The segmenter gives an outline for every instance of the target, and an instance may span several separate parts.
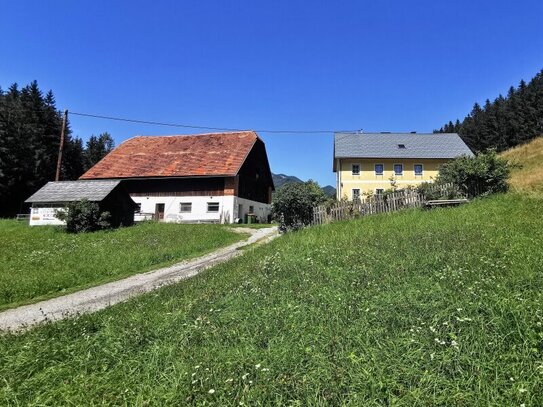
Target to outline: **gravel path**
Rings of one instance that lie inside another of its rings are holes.
[[[236,243],[201,257],[145,273],[135,275],[127,278],[48,300],[0,312],[0,331],[20,331],[28,329],[35,325],[49,321],[55,321],[97,311],[126,300],[130,298],[194,276],[206,269],[244,253],[239,248],[258,242],[268,241],[278,236],[277,227],[269,227],[271,228],[234,230],[253,234],[247,240]]]

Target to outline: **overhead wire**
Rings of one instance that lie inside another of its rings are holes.
[[[196,125],[189,124],[171,123],[152,121],[119,117],[94,114],[80,112],[68,111],[70,115],[108,120],[127,122],[142,124],[162,126],[183,128],[201,130],[209,130],[231,132],[235,132],[251,130],[260,133],[283,134],[328,134],[338,132],[355,132],[355,130],[282,130],[258,129],[236,128],[219,127]]]

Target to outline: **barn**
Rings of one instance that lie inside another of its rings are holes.
[[[132,225],[134,221],[135,202],[131,199],[119,180],[84,180],[79,181],[61,181],[48,183],[24,202],[31,203],[30,226],[49,225],[61,225],[65,223],[56,217],[56,212],[65,209],[67,204],[71,202],[86,200],[98,203],[101,211],[108,211],[111,216],[110,220],[113,227]]]
[[[137,205],[135,220],[152,219],[169,222],[214,223],[230,223],[251,220],[268,221],[271,211],[271,198],[274,187],[264,141],[253,131],[164,136],[137,136],[125,141],[79,178],[82,180],[101,180],[120,181]]]

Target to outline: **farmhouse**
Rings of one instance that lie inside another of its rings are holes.
[[[264,143],[253,130],[236,132],[167,136],[138,136],[126,141],[116,148],[82,176],[80,180],[120,180],[137,205],[136,220],[152,218],[163,221],[176,222],[206,222],[229,223],[251,219],[267,221],[270,214],[271,195],[274,187]]]
[[[120,225],[127,226],[132,224],[134,220],[134,212],[136,205],[118,180],[88,180],[86,181],[65,181],[48,183],[25,201],[32,204],[30,218],[30,226],[47,225],[61,225],[65,223],[56,217],[56,212],[65,209],[67,203],[77,201],[86,200],[98,203],[101,211],[107,211],[111,214],[110,223],[116,227]]]
[[[398,188],[404,188],[408,186],[414,186],[423,182],[431,182],[438,174],[439,166],[461,155],[474,155],[469,148],[456,133],[436,134],[408,133],[381,133],[339,132],[334,135],[334,156],[333,169],[336,173],[337,195],[338,199],[346,198],[350,200],[357,199],[363,194],[373,193],[378,194],[394,185]]]

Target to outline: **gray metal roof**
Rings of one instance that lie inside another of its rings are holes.
[[[67,202],[77,201],[85,199],[91,201],[99,202],[106,198],[119,184],[122,180],[78,180],[76,181],[67,181],[49,182],[25,201],[30,203],[39,202],[44,203]]]
[[[473,154],[457,133],[352,133],[341,132],[335,133],[334,142],[334,158],[440,158],[449,159],[464,155],[472,156]]]

